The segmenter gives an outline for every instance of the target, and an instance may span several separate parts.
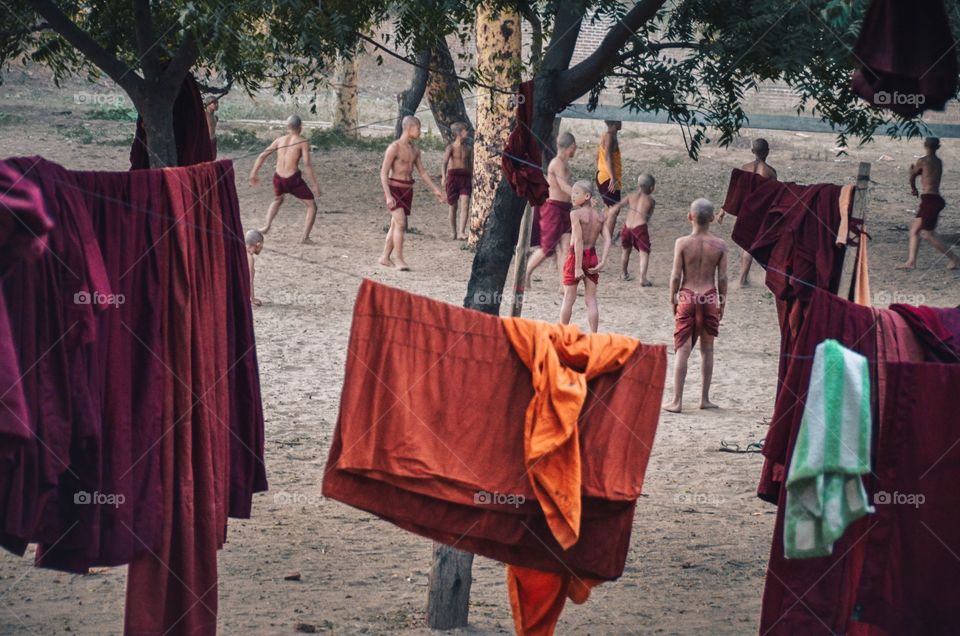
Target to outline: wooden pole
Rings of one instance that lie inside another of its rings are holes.
[[[515,268],[513,286],[513,296],[511,312],[511,317],[520,317],[522,313],[524,290],[524,281],[526,276],[529,247],[532,231],[532,210],[529,202],[525,208],[517,245],[515,249]]]
[[[867,197],[870,179],[871,164],[867,162],[860,162],[856,181],[853,206],[850,212],[850,219],[865,220],[867,209]],[[859,268],[863,266],[860,262],[861,251],[859,247],[854,257],[848,294],[848,300],[854,301],[859,277]],[[859,242],[870,240],[864,235],[860,235]],[[869,295],[869,288],[862,292]]]
[[[427,612],[428,627],[432,629],[445,630],[464,627],[468,624],[469,601],[472,582],[472,568],[473,554],[455,549],[444,544],[434,543],[432,568],[429,578],[429,590]]]

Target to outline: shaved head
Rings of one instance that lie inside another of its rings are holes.
[[[407,129],[413,126],[420,126],[421,124],[420,120],[416,117],[412,115],[408,115],[403,118],[402,123],[402,128]]]
[[[764,138],[756,138],[751,145],[751,150],[754,155],[760,159],[765,159],[769,153],[769,144]]]
[[[253,246],[264,241],[264,237],[262,233],[255,229],[251,229],[246,232],[245,237],[245,244],[248,246]]]
[[[288,129],[295,131],[300,131],[302,127],[302,121],[299,115],[291,115],[287,120],[287,125]]]
[[[646,192],[652,191],[655,186],[655,178],[651,175],[647,173],[643,173],[638,176],[637,183],[638,187]]]
[[[940,139],[936,137],[926,137],[924,141],[924,146],[935,150],[940,148]]]
[[[705,198],[699,198],[691,203],[690,212],[697,225],[702,226],[708,225],[714,218],[714,206],[712,202]]]
[[[569,132],[563,132],[558,136],[557,143],[558,148],[563,149],[569,148],[571,146],[575,143],[575,138],[573,134]]]

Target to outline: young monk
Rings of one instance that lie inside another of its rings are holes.
[[[627,281],[632,280],[628,268],[632,250],[636,248],[640,255],[640,282],[643,287],[653,286],[647,277],[649,257],[651,246],[648,227],[648,223],[653,213],[656,203],[651,195],[655,189],[655,178],[651,175],[644,173],[637,178],[638,189],[621,202],[613,205],[608,210],[607,224],[612,235],[618,214],[625,206],[628,211],[620,237],[622,250],[621,261],[621,279]]]
[[[621,198],[622,182],[622,165],[618,139],[618,133],[622,127],[621,121],[605,121],[607,129],[601,138],[600,145],[598,149],[596,179],[597,188],[605,206],[609,207],[619,202]]]
[[[465,240],[467,237],[466,228],[468,220],[470,197],[472,193],[472,153],[467,143],[469,132],[467,125],[461,122],[456,122],[451,125],[451,130],[455,137],[453,142],[447,146],[443,161],[443,176],[442,185],[445,190],[449,211],[449,218],[453,239]],[[460,222],[458,227],[457,219],[459,209]]]
[[[777,180],[777,173],[766,161],[769,151],[769,144],[764,138],[756,138],[751,145],[751,151],[755,157],[754,161],[744,164],[740,169],[747,172],[755,173],[770,179]],[[740,264],[740,286],[745,287],[749,286],[749,272],[753,261],[752,257],[748,251],[744,250],[741,255]]]
[[[413,196],[413,188],[412,171],[416,169],[441,203],[445,202],[444,196],[434,183],[423,167],[420,149],[413,143],[421,136],[421,123],[415,116],[406,116],[402,121],[402,133],[399,139],[390,144],[386,151],[380,172],[380,179],[387,207],[391,215],[390,226],[386,237],[384,250],[379,263],[385,266],[393,267],[399,271],[408,271],[409,267],[403,257],[404,236],[407,228],[406,216],[410,216]]]
[[[307,214],[301,243],[307,244],[311,242],[310,233],[315,221],[317,208],[313,193],[320,197],[320,187],[312,167],[309,142],[301,135],[302,123],[300,116],[292,115],[287,119],[287,134],[276,139],[258,156],[250,173],[250,183],[255,186],[259,184],[258,170],[272,153],[277,152],[277,163],[273,179],[274,199],[267,212],[266,225],[258,230],[264,235],[269,232],[287,193],[291,194],[304,202]],[[302,177],[300,166],[302,160],[303,169],[314,188],[313,192]]]
[[[898,269],[915,269],[919,248],[921,237],[949,259],[947,269],[952,270],[960,266],[960,260],[951,248],[947,247],[935,232],[940,212],[945,208],[945,202],[939,191],[943,168],[942,160],[935,154],[940,146],[939,138],[927,137],[924,141],[925,155],[910,167],[909,179],[911,192],[915,197],[919,196],[920,200],[916,216],[910,228],[907,261],[898,267]],[[918,176],[921,180],[922,193],[917,189],[916,182]]]
[[[262,302],[256,297],[254,289],[255,273],[255,266],[258,255],[262,252],[264,237],[260,231],[252,229],[245,233],[245,239],[248,261],[248,267],[250,275],[250,301],[255,306],[261,306]]]
[[[702,371],[701,409],[718,408],[709,400],[709,391],[712,378],[714,357],[713,346],[724,311],[727,291],[727,247],[725,241],[710,232],[710,225],[714,219],[714,206],[709,200],[702,198],[692,202],[688,216],[692,229],[690,235],[677,239],[671,277],[670,296],[675,318],[675,342],[674,399],[663,409],[677,413],[681,412],[683,391],[689,356],[699,337]]]
[[[534,270],[556,253],[558,246],[561,254],[566,253],[568,249],[571,229],[570,213],[572,206],[570,197],[572,190],[569,162],[576,153],[577,146],[574,136],[567,131],[557,137],[558,155],[548,163],[547,179],[549,188],[548,199],[539,209],[540,244],[528,260],[524,289],[530,289]],[[562,269],[562,265],[558,260],[558,268]]]
[[[589,181],[578,181],[573,185],[571,197],[574,208],[570,214],[571,220],[571,244],[563,265],[563,279],[564,293],[560,315],[560,324],[569,324],[574,303],[576,299],[579,281],[584,280],[585,292],[584,296],[587,312],[590,332],[596,333],[598,328],[599,312],[596,295],[599,278],[599,274],[605,266],[611,244],[611,233],[608,225],[604,221],[604,214],[594,207],[592,197],[592,187]],[[597,239],[602,234],[604,243],[602,257],[598,258],[595,247]]]
[[[209,135],[214,159],[217,157],[217,146],[216,129],[218,121],[218,117],[216,113],[219,107],[219,102],[217,97],[213,96],[208,96],[205,101],[205,114],[207,122]]]

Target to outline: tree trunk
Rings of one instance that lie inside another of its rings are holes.
[[[142,104],[138,105],[138,110],[143,120],[144,130],[146,134],[146,145],[151,168],[178,166],[178,155],[174,131],[173,110],[173,100],[167,101],[154,97],[150,97]]]
[[[442,39],[433,52],[432,63],[433,70],[430,75],[426,91],[431,110],[440,132],[446,142],[451,144],[453,137],[450,126],[454,123],[461,122],[467,125],[472,138],[473,128],[464,104],[453,59],[446,41]]]
[[[406,116],[415,114],[423,98],[427,85],[429,73],[428,69],[431,61],[431,54],[429,50],[417,53],[415,60],[418,64],[414,68],[414,73],[409,87],[397,95],[398,105],[398,115],[395,127],[395,140],[402,135],[402,120]]]
[[[338,130],[347,135],[354,137],[358,136],[359,113],[357,88],[359,67],[359,55],[356,53],[349,58],[341,60],[338,68],[336,86],[337,104],[333,119],[333,128]]]
[[[429,628],[445,630],[466,626],[468,622],[469,602],[472,579],[471,574],[473,555],[441,544],[434,544],[433,563],[429,581],[430,590],[428,599],[427,620]]]
[[[484,230],[486,219],[495,203],[501,178],[500,158],[499,154],[506,142],[514,121],[514,94],[496,93],[478,86],[474,161],[473,190],[471,201],[469,244],[475,245]],[[477,67],[484,83],[506,89],[518,83],[519,61],[521,57],[521,23],[518,14],[506,12],[496,13],[484,4],[478,10],[476,25]]]

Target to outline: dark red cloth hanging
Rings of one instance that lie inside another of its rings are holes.
[[[527,200],[534,207],[542,205],[548,197],[549,187],[541,167],[542,161],[540,142],[533,134],[531,129],[534,115],[534,80],[520,84],[517,95],[516,123],[502,152],[501,165],[504,177],[517,195]]]
[[[926,349],[929,353],[928,361],[937,361],[947,363],[960,363],[960,309],[954,308],[935,308],[927,306],[914,306],[902,304],[893,304],[890,309],[900,314],[911,327],[916,335],[924,344]]]
[[[173,104],[174,135],[179,166],[187,166],[215,160],[215,151],[211,139],[202,98],[198,85],[192,75],[187,75],[183,82],[181,89]],[[142,117],[138,116],[134,141],[130,153],[131,170],[150,168],[150,155],[146,145],[146,131],[143,125]]]
[[[956,46],[943,0],[873,0],[868,10],[854,52],[854,58],[860,67],[853,75],[852,85],[853,91],[872,104],[907,117],[913,117],[927,110],[943,110],[947,101],[955,97],[958,79],[958,67]]]

